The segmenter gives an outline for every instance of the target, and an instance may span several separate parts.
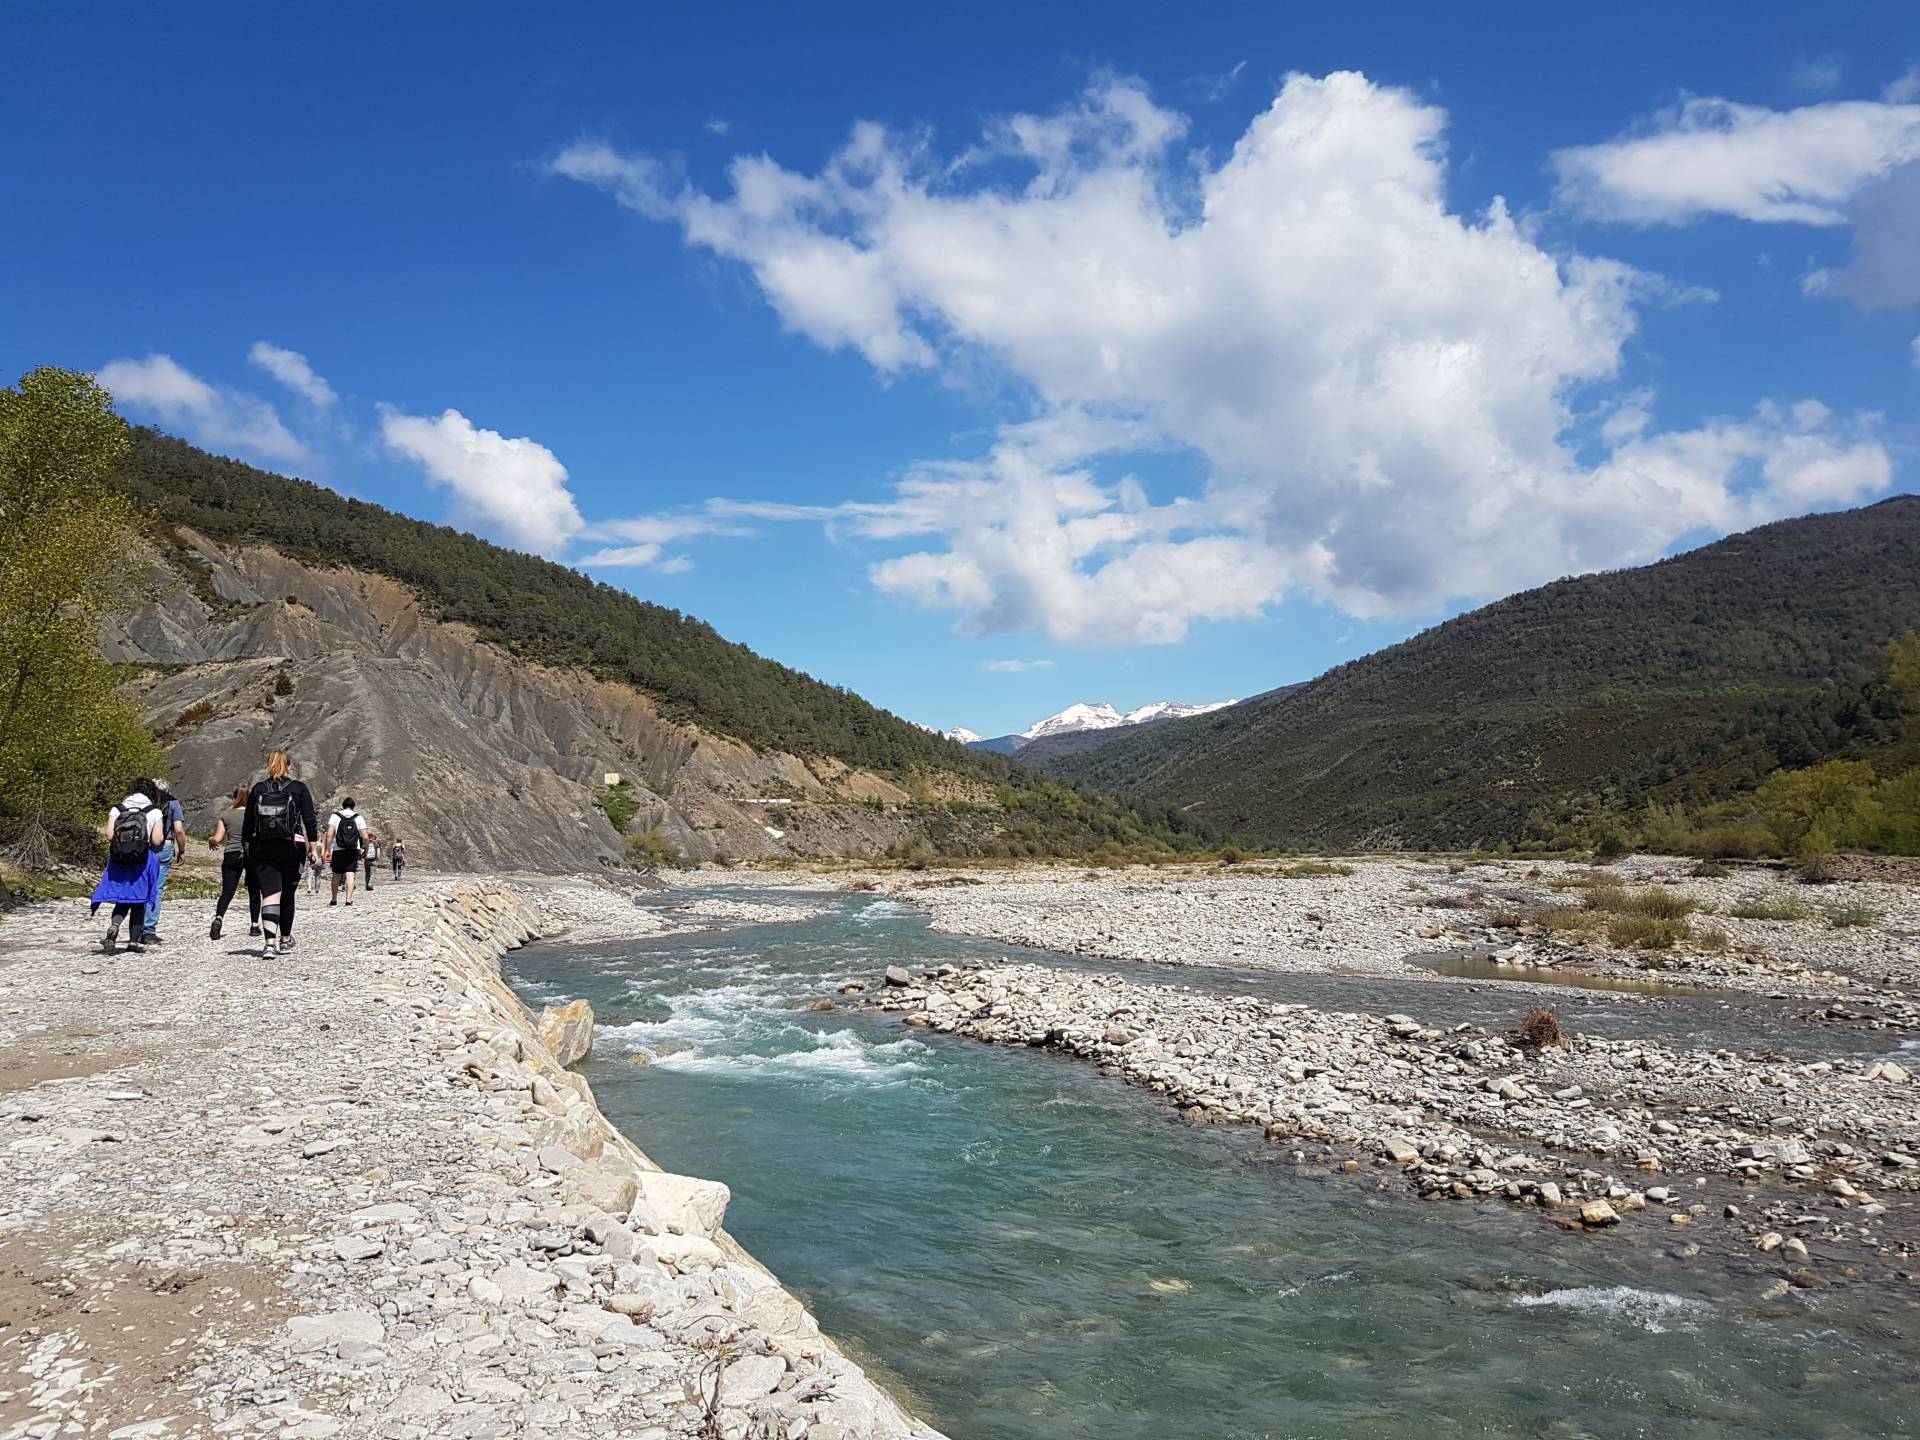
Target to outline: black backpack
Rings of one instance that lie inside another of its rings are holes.
[[[334,845],[337,852],[356,853],[361,849],[364,837],[361,828],[362,820],[357,811],[351,815],[341,814],[335,833]]]
[[[256,819],[255,840],[271,842],[286,842],[295,839],[296,827],[292,798],[283,782],[270,782],[268,789],[258,794],[255,804]]]
[[[149,826],[150,808],[122,809],[115,821],[111,834],[109,854],[110,861],[118,863],[143,863],[151,848]]]

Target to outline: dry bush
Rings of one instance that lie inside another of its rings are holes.
[[[1855,904],[1829,908],[1824,912],[1828,923],[1835,928],[1870,927],[1877,925],[1879,918],[1878,913],[1867,906]]]
[[[1638,913],[1620,913],[1611,915],[1607,922],[1608,940],[1617,947],[1656,950],[1670,949],[1677,942],[1691,937],[1691,927],[1685,917],[1672,917]]]
[[[1767,921],[1790,921],[1808,918],[1810,911],[1804,902],[1790,896],[1777,899],[1744,901],[1729,907],[1726,912],[1731,918]]]
[[[1690,873],[1693,878],[1719,879],[1728,877],[1732,872],[1728,867],[1713,861],[1702,861],[1695,865]]]
[[[1619,887],[1589,889],[1585,902],[1588,909],[1609,914],[1658,920],[1679,920],[1699,909],[1699,902],[1664,886],[1655,885],[1636,890]]]
[[[1605,928],[1604,915],[1576,906],[1555,905],[1539,907],[1531,916],[1532,923],[1552,933],[1562,934],[1591,933]]]
[[[1524,1017],[1519,1028],[1519,1037],[1522,1044],[1537,1049],[1564,1047],[1568,1042],[1553,1013],[1548,1010],[1536,1008]]]

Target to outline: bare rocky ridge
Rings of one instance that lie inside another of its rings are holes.
[[[413,863],[434,869],[589,870],[621,853],[620,839],[593,800],[606,773],[624,776],[641,803],[631,829],[660,828],[691,858],[878,854],[915,833],[908,794],[882,777],[829,761],[765,752],[662,718],[649,698],[628,687],[521,662],[460,627],[431,620],[409,589],[378,574],[312,568],[265,547],[225,547],[183,529],[183,552],[150,560],[148,605],[109,626],[102,640],[109,659],[140,668],[128,687],[171,748],[175,786],[197,821],[208,822],[233,787],[259,777],[267,750],[283,745],[322,806],[351,792],[380,834],[405,838]]]
[[[207,916],[206,901],[172,900],[167,948],[107,957],[89,948],[96,928],[79,903],[37,905],[0,922],[0,1438],[40,1440],[59,1434],[286,1436],[301,1440],[604,1434],[655,1440],[781,1436],[789,1440],[936,1440],[821,1336],[808,1313],[722,1229],[727,1187],[663,1172],[601,1116],[583,1079],[560,1068],[498,973],[498,954],[559,922],[607,926],[624,901],[530,881],[393,885],[355,908],[301,920],[298,949],[270,964],[239,943],[184,939]]]

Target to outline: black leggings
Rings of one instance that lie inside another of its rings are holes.
[[[239,851],[228,851],[223,854],[221,891],[216,908],[216,915],[223,918],[242,879],[245,880],[249,900],[250,920],[253,925],[258,925],[260,912],[260,891],[253,871]]]
[[[252,858],[256,894],[263,899],[263,918],[266,913],[265,897],[281,892],[273,916],[275,923],[265,928],[282,935],[290,935],[293,924],[296,898],[305,863],[304,848],[288,841],[275,844],[256,844]]]

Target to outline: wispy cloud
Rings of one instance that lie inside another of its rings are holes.
[[[313,370],[304,354],[263,341],[256,341],[249,352],[249,361],[318,408],[329,408],[337,402],[337,395],[328,382]]]
[[[1844,59],[1836,53],[1805,59],[1795,66],[1790,76],[1790,81],[1796,89],[1809,94],[1823,94],[1831,92],[1839,86],[1844,74]]]
[[[122,406],[151,414],[163,423],[184,430],[195,442],[212,449],[240,453],[260,460],[302,464],[312,459],[307,447],[288,430],[273,405],[257,397],[217,386],[191,373],[166,354],[152,354],[140,359],[122,358],[101,366],[97,378]]]
[[[979,665],[982,670],[995,673],[1019,673],[1052,669],[1056,665],[1054,661],[1045,659],[1035,660],[1005,659],[984,661]]]

